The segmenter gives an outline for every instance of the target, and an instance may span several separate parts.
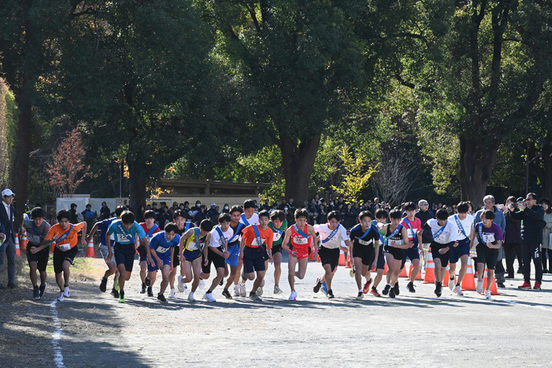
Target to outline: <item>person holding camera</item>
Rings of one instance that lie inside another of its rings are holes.
[[[535,277],[535,283],[533,289],[540,290],[542,281],[542,266],[540,245],[542,242],[544,223],[543,219],[544,215],[544,208],[536,202],[535,193],[528,193],[524,201],[518,202],[517,209],[513,206],[509,209],[514,219],[522,220],[523,224],[521,230],[524,279],[524,283],[517,288],[522,289],[531,289],[530,277],[531,271],[531,260],[533,260],[536,272]]]

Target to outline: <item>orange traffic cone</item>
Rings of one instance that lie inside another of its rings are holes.
[[[15,235],[15,247],[16,247],[15,251],[15,255],[20,258],[21,257],[21,253],[19,239],[17,232]]]
[[[496,280],[497,279],[493,276],[492,282],[490,287],[491,295],[500,295],[500,294],[497,289]],[[487,286],[487,273],[488,271],[486,267],[485,271],[483,283],[483,289],[486,290]]]
[[[341,266],[345,266],[346,264],[346,258],[344,253],[342,252],[340,252],[339,261],[338,265]]]
[[[448,286],[450,278],[449,274],[449,270],[447,269],[446,268],[445,273],[443,280],[443,286]]]
[[[92,238],[88,243],[86,254],[86,257],[90,257],[94,258],[95,256],[94,243]]]
[[[421,276],[421,271],[419,268],[418,273],[415,278],[415,280],[423,280]],[[411,265],[409,271],[409,277],[411,277],[413,270],[413,265]]]
[[[424,284],[430,284],[435,282],[435,266],[431,253],[432,252],[428,252],[428,258],[425,271],[424,280]]]
[[[22,251],[26,251],[27,249],[28,239],[26,230],[24,230],[22,234],[21,243],[21,249]]]
[[[345,268],[352,268],[352,264],[351,255],[349,252],[347,255],[346,261]]]
[[[388,270],[387,262],[385,262],[384,267],[383,275],[384,274],[385,276]]]
[[[462,290],[473,291],[477,290],[476,289],[475,279],[473,269],[471,262],[468,262],[467,269],[466,273],[462,281],[462,282],[461,286]]]
[[[402,268],[400,273],[399,276],[400,277],[406,278],[408,277],[406,269],[406,264],[405,267]]]

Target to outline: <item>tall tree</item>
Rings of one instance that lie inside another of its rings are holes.
[[[281,150],[286,196],[295,198],[299,204],[306,199],[309,183],[322,133],[331,123],[339,121],[352,103],[361,99],[366,94],[365,83],[370,72],[365,54],[365,44],[355,33],[355,21],[367,6],[359,2],[319,0],[315,1],[287,0],[273,1],[196,1],[202,4],[206,15],[221,33],[219,49],[234,67],[235,73],[245,80],[255,93],[251,100],[254,114],[249,120],[255,142],[260,146],[267,142],[260,139],[266,137]]]
[[[422,106],[435,129],[445,129],[455,132],[459,139],[460,154],[459,173],[463,199],[481,203],[490,177],[496,162],[498,148],[508,132],[520,124],[527,124],[552,70],[550,59],[551,47],[543,47],[550,44],[550,2],[542,1],[525,2],[512,0],[477,0],[468,2],[439,1],[436,7],[429,3],[419,3],[426,15],[417,20],[418,38],[412,38],[414,51],[407,52],[403,60],[405,68],[397,77],[403,84],[417,89],[423,99]]]
[[[212,46],[211,33],[188,0],[170,1],[166,0],[144,1],[124,0],[100,4],[92,9],[87,17],[72,23],[72,33],[67,32],[62,43],[61,72],[58,79],[51,87],[60,98],[60,110],[86,121],[84,130],[89,133],[87,143],[97,151],[123,157],[128,165],[130,202],[132,209],[145,204],[147,185],[160,176],[168,164],[187,153],[194,151],[197,158],[210,149],[209,141],[216,133],[217,126],[222,120],[218,114],[218,89],[222,81],[216,79],[209,58]]]

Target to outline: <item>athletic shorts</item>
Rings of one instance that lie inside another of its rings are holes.
[[[338,267],[340,254],[340,250],[339,248],[331,249],[321,246],[319,249],[318,255],[319,255],[322,265],[324,265],[328,264],[331,266],[331,270],[332,272]]]
[[[70,250],[66,251],[62,251],[56,246],[54,250],[53,260],[54,262],[54,272],[57,274],[62,272],[63,268],[62,266],[64,261],[67,260],[72,266],[74,259],[78,252],[78,246],[73,246]]]
[[[385,261],[383,245],[380,245],[376,269],[379,269],[384,270],[385,266]]]
[[[392,255],[395,260],[400,260],[402,261],[405,255],[404,249],[402,249],[394,247],[387,245],[385,245],[384,248],[384,253],[388,253]]]
[[[356,258],[361,258],[363,265],[370,266],[371,266],[374,261],[375,257],[375,250],[373,246],[371,245],[366,246],[358,244],[359,245],[355,244],[353,246],[353,257]]]
[[[244,248],[243,262],[243,266],[246,273],[252,273],[256,271],[265,271],[265,267],[264,252],[265,252],[262,247],[253,248],[246,246]]]
[[[125,244],[115,243],[114,247],[114,251],[115,259],[117,265],[124,264],[125,268],[127,272],[131,272],[133,268],[135,252],[136,252],[134,244]]]
[[[263,248],[264,252],[264,260],[266,261],[270,259],[270,258],[267,251],[266,245],[263,244],[261,247]]]
[[[458,246],[456,247],[451,247],[450,252],[450,263],[452,264],[457,263],[461,256],[465,255],[469,255],[470,251],[470,242],[469,238],[465,238],[465,239],[458,241]]]
[[[208,264],[204,266],[204,262],[202,262],[202,272],[205,274],[210,274],[211,264],[214,264],[215,268],[215,270],[218,268],[225,268],[225,258],[219,255],[212,251],[212,247],[209,247],[208,254]],[[222,248],[221,247],[217,248],[222,252]]]
[[[139,254],[139,258],[140,262],[144,262],[147,261],[147,251],[144,245],[142,244],[140,244],[137,249],[137,250]]]
[[[441,244],[436,242],[432,242],[430,246],[432,256],[434,260],[436,259],[440,259],[442,267],[446,267],[448,265],[450,256],[450,250],[443,254],[439,254],[439,250],[444,248],[448,248],[454,244],[454,242],[452,242],[445,244]]]
[[[176,267],[180,265],[180,247],[181,246],[177,245],[175,247],[173,259],[173,267]]]
[[[239,243],[236,243],[232,245],[228,245],[227,249],[230,254],[230,255],[225,261],[228,265],[236,267],[239,266]]]
[[[411,260],[412,261],[416,259],[419,259],[419,253],[418,246],[416,245],[412,247],[405,250],[404,251],[405,254],[402,261],[401,265],[401,269],[403,268],[406,262],[407,258]]]
[[[308,257],[310,253],[310,249],[309,245],[296,245],[291,249],[291,253],[295,255],[299,261],[300,260]]]
[[[499,253],[499,249],[493,249],[489,248],[484,244],[480,243],[476,246],[477,256],[477,263],[482,263],[486,264],[487,268],[493,270],[495,269]]]
[[[100,245],[100,252],[104,260],[107,258],[108,254],[108,249],[107,245]],[[112,257],[110,261],[116,263],[114,255],[114,253],[112,253]]]
[[[273,245],[272,250],[272,254],[274,257],[274,254],[278,253],[282,253],[282,243],[281,243],[277,245]]]
[[[192,251],[185,249],[183,253],[184,257],[187,262],[192,262],[197,259],[202,257],[202,254],[203,252],[197,249]]]
[[[155,257],[152,257],[155,263],[155,266],[151,266],[151,265],[148,261],[148,265],[147,267],[149,272],[157,272],[155,271],[159,270],[159,266]],[[163,263],[163,265],[170,265],[170,254],[171,253],[167,252],[168,253],[167,255],[163,257],[159,257]]]
[[[30,266],[31,261],[32,262],[37,262],[37,269],[42,272],[46,270],[47,264],[49,259],[50,247],[47,247],[40,251],[34,254],[30,253],[30,249],[34,247],[38,248],[38,246],[29,244],[26,254],[27,254],[27,259]]]

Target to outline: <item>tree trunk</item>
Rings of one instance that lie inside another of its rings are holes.
[[[543,168],[544,166],[543,170],[537,170],[538,175],[541,182],[542,182],[542,186],[543,190],[542,197],[552,199],[552,143],[548,143],[543,149],[542,164]]]
[[[277,142],[282,154],[285,183],[285,190],[286,200],[293,197],[299,208],[308,198],[308,194],[309,182],[314,168],[314,164],[320,142],[320,135],[316,135],[308,138],[302,141],[298,144],[296,140],[283,136]]]
[[[496,161],[497,150],[500,143],[499,140],[490,140],[485,137],[472,137],[460,136],[460,168],[459,173],[462,192],[462,201],[471,200],[475,207],[482,205],[487,185]]]
[[[130,206],[132,210],[135,214],[139,210],[140,206],[145,206],[146,202],[146,191],[147,175],[147,171],[146,167],[144,163],[129,157],[131,155],[127,155],[127,163],[129,171],[129,184]]]
[[[15,144],[15,151],[13,156],[13,160],[10,177],[10,186],[16,195],[16,202],[15,204],[17,217],[21,215],[25,212],[25,205],[28,195],[28,188],[29,164],[30,160],[29,158],[31,141],[32,121],[32,105],[30,99],[29,93],[26,88],[27,84],[24,77],[23,88],[15,93],[15,98],[18,108],[18,125],[16,129]]]

